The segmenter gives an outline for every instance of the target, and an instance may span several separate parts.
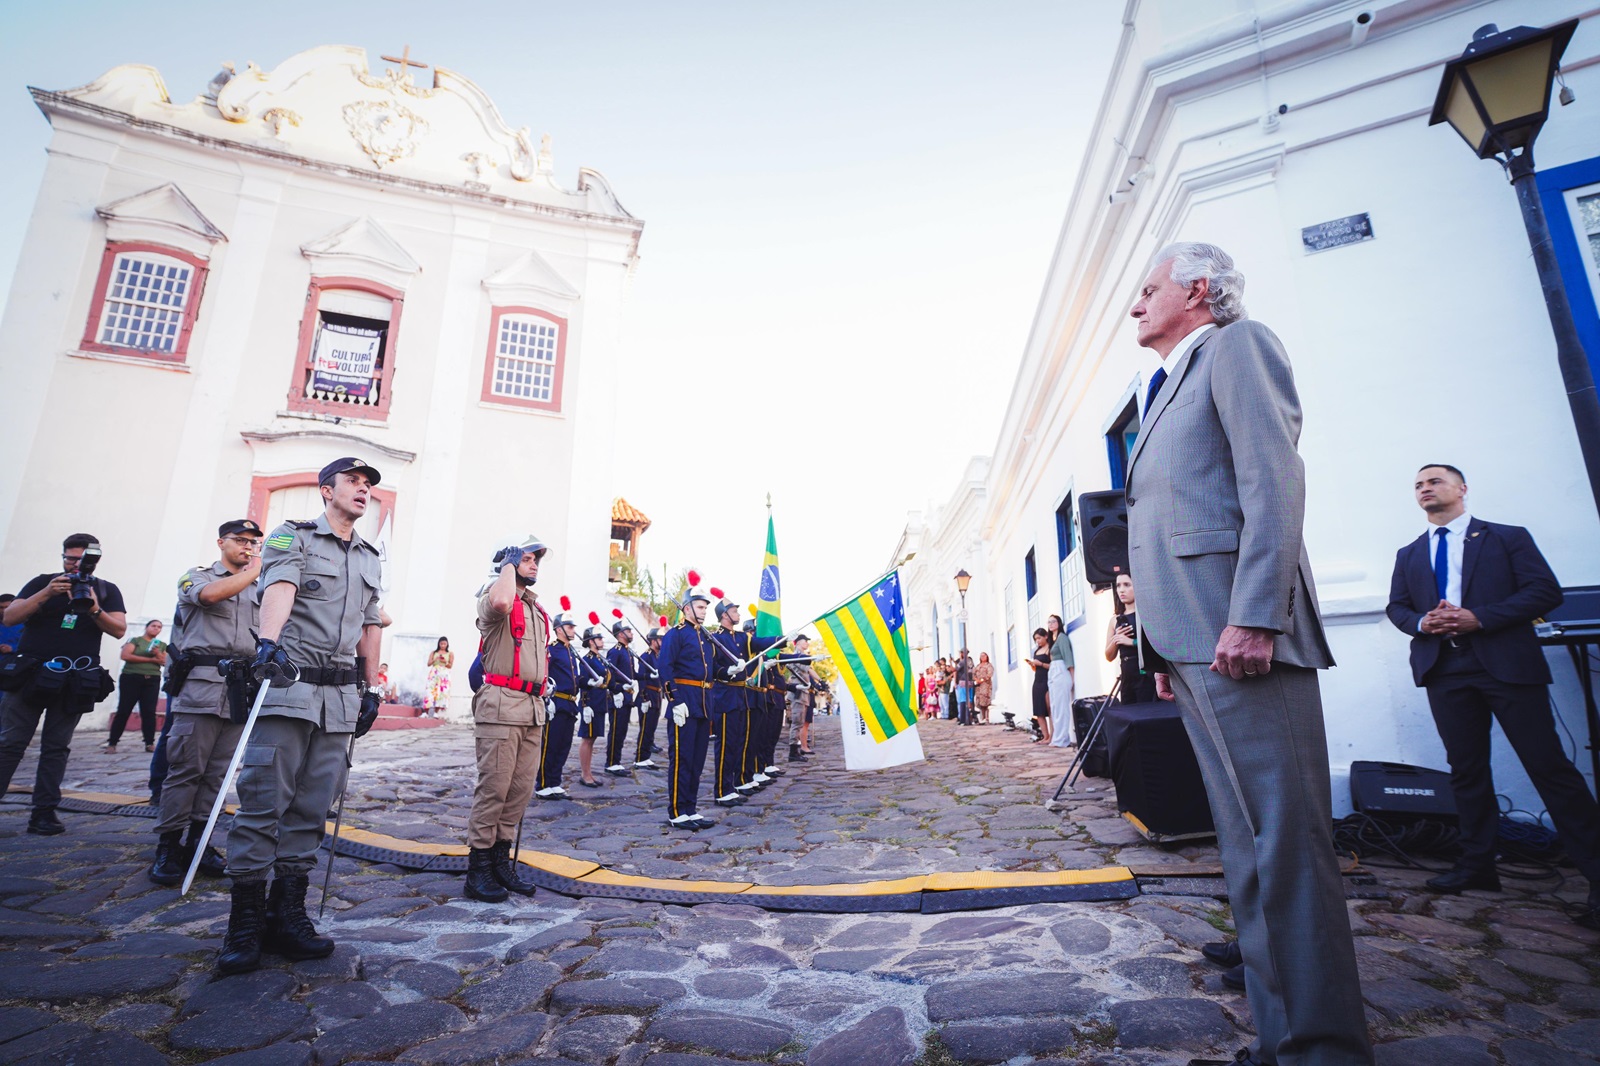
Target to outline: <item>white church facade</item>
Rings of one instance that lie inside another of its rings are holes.
[[[1426,527],[1412,494],[1413,475],[1423,463],[1450,462],[1466,471],[1474,515],[1529,528],[1564,586],[1600,585],[1600,528],[1557,364],[1555,345],[1516,198],[1499,166],[1476,159],[1449,127],[1427,125],[1444,62],[1459,55],[1482,24],[1543,26],[1580,15],[1580,5],[1530,0],[1224,3],[1130,0],[1122,36],[983,484],[958,484],[948,505],[914,516],[889,562],[904,562],[912,645],[925,645],[923,666],[956,604],[952,576],[960,565],[974,575],[966,609],[994,621],[969,640],[998,659],[996,701],[1024,715],[1028,706],[1027,635],[1049,613],[1063,614],[1072,630],[1080,696],[1107,692],[1116,674],[1103,655],[1112,602],[1086,587],[1076,501],[1082,493],[1119,488],[1157,356],[1137,345],[1129,311],[1154,253],[1173,240],[1208,240],[1226,248],[1246,277],[1246,308],[1286,342],[1303,406],[1308,548],[1337,666],[1322,681],[1337,810],[1348,810],[1348,764],[1366,759],[1446,767],[1424,694],[1412,685],[1407,640],[1383,616],[1396,552]],[[1600,364],[1600,121],[1600,16],[1584,14],[1561,67],[1576,104],[1553,107],[1537,146],[1542,195],[1590,364]],[[1584,707],[1566,649],[1549,650],[1564,744],[1588,776]],[[1503,740],[1496,741],[1497,788],[1534,813],[1540,803]]]
[[[375,70],[358,47],[312,47],[269,70],[225,68],[195,99],[175,104],[156,69],[126,64],[77,89],[32,92],[53,130],[47,166],[0,331],[0,393],[7,397],[0,449],[0,586],[13,588],[54,564],[63,535],[88,530],[105,544],[103,575],[123,588],[131,623],[171,616],[177,577],[189,566],[213,560],[218,523],[247,515],[267,526],[320,511],[315,474],[330,459],[353,454],[382,471],[375,507],[358,528],[385,550],[386,659],[401,687],[420,688],[426,653],[446,634],[457,652],[459,694],[476,644],[472,603],[497,543],[532,530],[552,546],[538,587],[598,607],[605,601],[612,501],[610,470],[622,307],[643,230],[596,171],[580,168],[573,189],[557,183],[549,144],[507,124],[489,98],[465,76],[400,60]]]

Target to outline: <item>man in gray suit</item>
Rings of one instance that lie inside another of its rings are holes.
[[[1170,672],[1156,675],[1158,695],[1178,703],[1206,784],[1245,969],[1247,993],[1259,1040],[1237,1062],[1302,1066],[1372,1063],[1342,883],[1332,843],[1329,763],[1316,670],[1334,665],[1323,633],[1302,534],[1305,493],[1303,463],[1296,450],[1302,417],[1288,357],[1272,331],[1246,318],[1241,297],[1244,280],[1227,254],[1213,245],[1184,243],[1161,250],[1133,308],[1140,345],[1155,350],[1170,367],[1156,372],[1126,479],[1131,571],[1139,591],[1139,623]]]

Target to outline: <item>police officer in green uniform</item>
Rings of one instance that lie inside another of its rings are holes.
[[[326,511],[316,520],[284,522],[265,541],[260,578],[260,629],[252,670],[257,681],[272,684],[246,745],[237,789],[240,801],[228,843],[227,874],[233,881],[231,914],[217,968],[224,974],[257,969],[263,950],[294,960],[322,958],[334,951],[334,941],[318,935],[304,908],[309,876],[324,836],[327,813],[346,780],[351,736],[362,736],[375,722],[382,699],[376,682],[381,629],[379,605],[380,561],[378,551],[355,531],[381,474],[357,458],[345,457],[326,465],[318,476]]]
[[[219,560],[209,566],[191,568],[179,580],[168,680],[170,726],[165,739],[168,769],[161,791],[160,812],[155,829],[160,841],[148,877],[159,885],[177,885],[183,878],[197,846],[206,850],[198,870],[207,876],[220,877],[225,872],[222,858],[200,836],[241,734],[243,725],[233,720],[219,663],[232,659],[244,666],[254,653],[259,611],[254,586],[260,571],[262,530],[252,519],[239,519],[223,523],[218,531]],[[181,840],[186,827],[190,834],[187,842]]]

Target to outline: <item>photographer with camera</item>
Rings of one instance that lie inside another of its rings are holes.
[[[236,749],[249,708],[247,673],[254,650],[259,611],[253,586],[261,568],[261,528],[248,518],[224,522],[218,529],[219,560],[209,566],[191,568],[178,580],[178,602],[167,682],[170,721],[165,742],[168,768],[162,786],[155,832],[160,840],[148,876],[159,885],[180,884],[197,847],[205,850],[198,872],[214,878],[224,876],[224,862],[203,836],[207,816]]]
[[[43,716],[44,722],[28,832],[40,835],[54,835],[66,831],[55,812],[78,718],[112,691],[110,674],[98,664],[102,636],[123,637],[127,627],[123,597],[116,585],[93,576],[102,554],[98,540],[80,532],[63,540],[63,572],[33,577],[4,611],[3,624],[23,626],[20,647],[0,664],[0,682],[6,693],[0,705],[0,794],[7,788]]]
[[[357,458],[340,458],[322,468],[318,479],[325,510],[316,520],[284,522],[266,538],[261,560],[259,637],[250,670],[254,683],[271,685],[251,734],[239,740],[245,750],[237,788],[240,802],[228,840],[227,874],[232,880],[231,912],[217,968],[223,975],[258,969],[263,950],[293,961],[324,958],[335,950],[335,941],[319,935],[305,911],[305,897],[325,832],[327,816],[346,781],[352,737],[362,737],[376,721],[382,699],[375,685],[381,636],[379,552],[354,529],[382,475]]]

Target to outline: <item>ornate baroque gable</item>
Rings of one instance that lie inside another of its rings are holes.
[[[97,114],[118,113],[164,128],[251,147],[281,157],[344,167],[631,220],[598,172],[582,169],[576,191],[561,188],[553,181],[553,159],[548,135],[535,145],[528,127],[511,128],[485,93],[466,76],[436,67],[418,73],[409,66],[387,65],[374,73],[363,48],[324,45],[296,54],[269,71],[248,62],[241,71],[229,63],[193,101],[174,105],[159,72],[148,66],[131,64],[117,67],[87,85],[57,93],[34,91],[46,111],[55,100],[90,105]]]

